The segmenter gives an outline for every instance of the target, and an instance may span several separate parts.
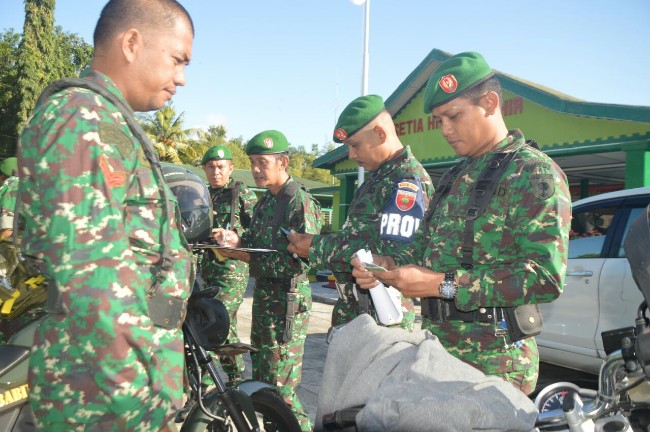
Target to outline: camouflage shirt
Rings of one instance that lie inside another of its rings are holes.
[[[16,204],[16,197],[18,190],[19,178],[16,176],[10,176],[0,188],[0,231],[8,229],[12,231],[13,227],[14,212]]]
[[[278,200],[270,191],[266,191],[256,205],[254,211],[254,216],[249,230],[245,231],[242,237],[242,245],[247,247],[264,248],[272,248],[273,237],[277,238],[275,248],[279,252],[269,253],[255,253],[251,255],[250,266],[251,276],[269,278],[290,278],[307,272],[309,265],[303,261],[292,256],[287,250],[289,242],[285,234],[278,228],[277,232],[272,232],[272,225],[273,217]],[[308,192],[299,188],[289,202],[280,227],[300,233],[319,234],[322,225],[320,205]],[[283,187],[294,180],[290,178]]]
[[[514,129],[493,151],[475,159],[467,158],[460,162],[462,168],[452,184],[449,193],[439,203],[429,223],[417,234],[412,247],[395,257],[398,265],[417,264],[438,272],[455,272],[460,280],[455,305],[460,311],[473,311],[483,307],[505,307],[533,303],[550,302],[559,296],[563,289],[567,260],[568,235],[571,217],[571,199],[565,174],[546,154],[526,144],[520,131]],[[471,189],[496,151],[513,151],[521,148],[504,173],[486,210],[474,223],[473,268],[466,270],[461,267],[463,236],[465,232],[466,209]],[[457,355],[483,349],[501,349],[504,341],[496,339],[494,325],[474,322],[447,321],[432,328],[447,348],[453,345]]]
[[[320,235],[313,238],[309,257],[314,266],[322,265],[337,273],[337,281],[344,282],[351,280],[351,269],[350,262],[354,253],[361,248],[367,248],[377,254],[391,254],[395,251],[408,247],[409,243],[395,240],[382,240],[382,215],[400,181],[406,179],[418,179],[421,185],[424,211],[427,208],[434,189],[429,175],[419,162],[412,154],[408,146],[396,156],[368,175],[361,187],[357,189],[350,205],[349,213],[341,230],[334,234]],[[416,225],[414,223],[411,233],[415,232]]]
[[[140,416],[143,404],[148,402],[148,420],[159,426],[162,418],[152,418],[161,411],[169,415],[182,405],[184,356],[182,332],[177,329],[168,330],[153,325],[148,309],[147,294],[154,284],[164,243],[170,246],[170,270],[158,289],[164,296],[183,300],[188,297],[193,277],[191,252],[180,230],[178,207],[173,194],[160,176],[155,175],[141,144],[132,133],[117,108],[100,95],[82,88],[67,88],[51,96],[46,103],[39,105],[23,131],[19,145],[21,215],[26,218],[22,253],[37,260],[48,281],[48,293],[55,289],[60,298],[59,304],[40,325],[35,336],[35,347],[30,358],[30,384],[36,417],[42,416],[44,421],[87,423]],[[85,70],[81,77],[98,83],[126,103],[120,91],[108,77],[95,71]],[[164,187],[169,204],[167,209],[161,191]]]
[[[256,195],[242,183],[230,178],[228,183],[222,187],[218,188],[208,187],[213,206],[213,227],[229,229],[235,231],[241,236],[245,229],[249,227],[253,213],[253,209],[257,201]],[[248,266],[245,262],[234,259],[227,259],[223,261],[216,259],[210,251],[207,259],[203,259],[201,265],[204,278],[208,275],[213,282],[222,277],[230,276],[234,273],[240,275],[246,272]],[[233,191],[238,188],[236,207],[233,212]]]

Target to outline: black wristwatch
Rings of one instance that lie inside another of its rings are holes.
[[[445,273],[445,278],[441,283],[439,287],[439,293],[443,299],[454,299],[457,293],[458,287],[457,283],[455,281],[455,273]]]

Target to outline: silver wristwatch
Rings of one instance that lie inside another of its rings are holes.
[[[445,278],[441,283],[439,287],[439,291],[440,295],[443,299],[454,299],[457,293],[458,287],[457,283],[455,281],[455,273],[445,273]]]

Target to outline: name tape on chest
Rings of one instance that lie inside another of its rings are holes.
[[[402,179],[395,183],[391,197],[386,203],[382,215],[380,227],[380,238],[383,240],[390,240],[410,243],[424,215],[424,204],[422,188],[420,180],[416,178],[414,179]]]

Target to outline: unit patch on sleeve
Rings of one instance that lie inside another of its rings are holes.
[[[395,183],[391,197],[386,203],[382,215],[380,229],[380,238],[383,240],[391,240],[409,243],[413,240],[414,234],[418,227],[424,215],[424,203],[421,183],[419,179],[401,179]]]

